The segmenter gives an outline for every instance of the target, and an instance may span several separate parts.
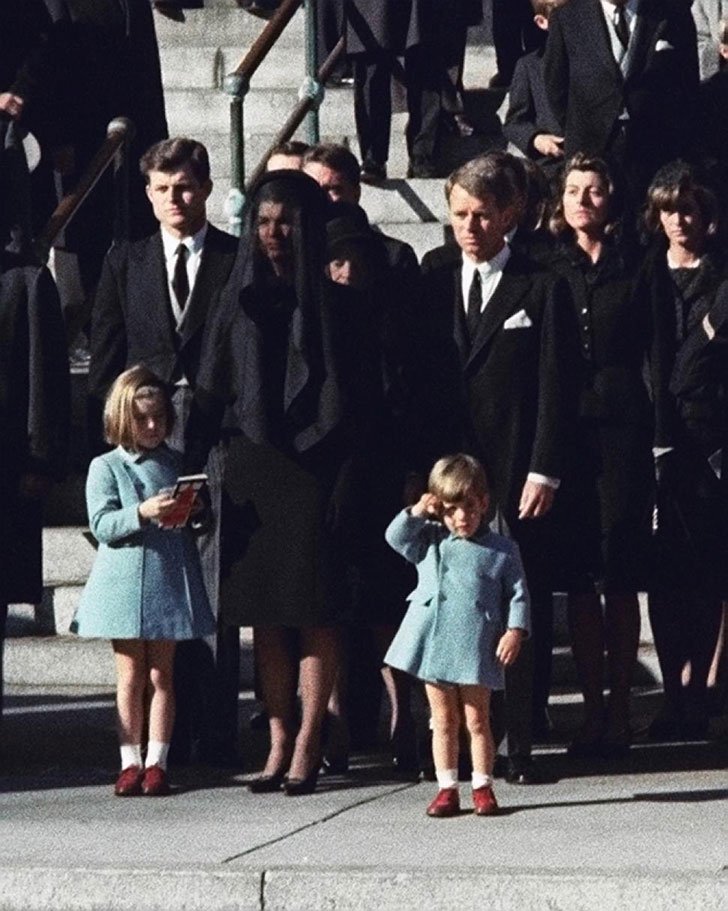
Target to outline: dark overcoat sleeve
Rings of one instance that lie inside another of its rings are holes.
[[[69,437],[70,417],[70,382],[66,336],[60,301],[54,281],[46,267],[25,269],[28,286],[28,380],[27,459],[25,471],[60,479],[65,471]]]
[[[503,126],[503,130],[505,137],[527,156],[532,155],[533,151],[532,142],[537,133],[544,131],[538,128],[536,120],[537,115],[529,68],[524,58],[520,58],[516,65],[511,84],[509,96],[509,105]]]
[[[537,420],[529,470],[553,478],[563,478],[568,448],[575,429],[580,368],[580,358],[578,346],[578,331],[567,282],[561,277],[548,284],[542,319],[538,375],[539,383]]]

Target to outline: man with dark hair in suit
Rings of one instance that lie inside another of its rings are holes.
[[[177,420],[171,444],[181,448],[184,426],[197,379],[207,320],[211,319],[231,270],[238,246],[237,239],[215,228],[207,220],[206,204],[212,189],[208,152],[200,142],[185,138],[172,138],[153,145],[142,157],[140,167],[146,181],[146,193],[161,230],[140,241],[114,245],[106,255],[92,313],[89,409],[91,438],[98,440],[104,398],[112,382],[125,368],[143,363],[172,387]],[[237,750],[237,628],[220,626],[214,657],[205,642],[182,643],[177,651],[175,671],[178,705],[171,759],[182,762],[193,756],[192,728],[198,715],[204,726],[199,733],[198,758],[224,764],[233,763]],[[200,547],[210,603],[217,604],[218,557],[216,528],[206,536],[208,547]],[[219,456],[212,455],[207,467],[213,493],[218,488]],[[195,679],[207,674],[216,681],[208,687],[221,691],[210,695]],[[211,702],[196,714],[192,703],[202,701],[207,694]]]
[[[555,115],[564,132],[564,152],[567,159],[578,150],[608,158],[619,173],[623,174],[628,201],[633,207],[641,204],[647,184],[660,165],[690,152],[698,90],[698,64],[695,26],[686,0],[572,0],[552,13],[543,64],[547,94]]]
[[[432,423],[444,451],[465,447],[484,462],[489,476],[497,522],[520,545],[530,589],[544,589],[549,596],[546,523],[563,473],[569,408],[569,375],[577,353],[569,340],[576,339],[563,286],[552,274],[510,247],[504,239],[516,222],[520,189],[503,153],[492,153],[473,160],[454,172],[445,185],[455,242],[426,253],[422,266],[432,360],[430,382],[443,398],[433,404]],[[506,674],[506,727],[508,739],[508,781],[527,785],[535,779],[531,763],[532,647],[530,640],[518,662]],[[537,603],[534,597],[534,638],[538,637]]]

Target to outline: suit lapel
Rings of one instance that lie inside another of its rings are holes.
[[[220,257],[213,233],[214,229],[210,225],[203,247],[200,266],[198,271],[190,298],[186,306],[179,328],[179,333],[181,344],[186,344],[202,325],[206,319],[210,298],[218,287],[219,281],[218,277]]]
[[[461,365],[464,365],[469,357],[470,343],[465,316],[464,302],[462,295],[462,262],[459,258],[453,269],[452,278],[453,322],[453,336],[459,353]]]
[[[504,322],[521,308],[523,298],[527,295],[531,285],[530,278],[518,269],[518,254],[512,253],[496,289],[484,310],[475,339],[473,341],[465,367],[468,368],[490,342],[493,336],[502,326]]]
[[[641,0],[638,6],[637,17],[633,39],[630,45],[625,74],[625,79],[629,78],[632,73],[640,73],[644,71],[645,59],[651,46],[653,37],[659,22],[659,18],[649,0]]]
[[[612,68],[617,78],[622,82],[623,76],[621,70],[614,56],[609,28],[605,19],[600,0],[593,0],[585,8],[585,15],[584,30],[587,35],[591,34],[593,40],[589,42],[589,47],[593,50],[595,59],[593,67],[598,68],[600,59],[602,64]]]
[[[175,323],[170,302],[166,269],[161,234],[158,232],[149,238],[148,243],[143,253],[143,262],[138,274],[143,284],[140,296],[146,317],[152,312],[161,332],[171,340],[173,347],[176,347],[176,336]]]

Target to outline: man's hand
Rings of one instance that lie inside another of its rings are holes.
[[[4,92],[0,94],[0,111],[8,115],[14,120],[18,120],[22,114],[25,100],[21,97],[9,92]]]
[[[563,145],[563,137],[552,134],[544,133],[536,135],[532,140],[534,148],[541,154],[548,157],[557,158],[561,158],[564,156]]]
[[[519,519],[538,518],[547,514],[553,505],[555,489],[545,484],[539,483],[526,479],[522,492],[519,505]]]
[[[496,657],[503,666],[507,667],[512,665],[517,658],[520,651],[524,631],[518,628],[513,628],[506,631],[500,639],[496,648]]]

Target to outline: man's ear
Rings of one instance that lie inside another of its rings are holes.
[[[534,22],[539,29],[546,31],[548,31],[548,18],[542,14],[535,14],[534,17]]]
[[[213,187],[213,182],[209,177],[203,185],[203,189],[205,190],[206,198],[210,197]]]

